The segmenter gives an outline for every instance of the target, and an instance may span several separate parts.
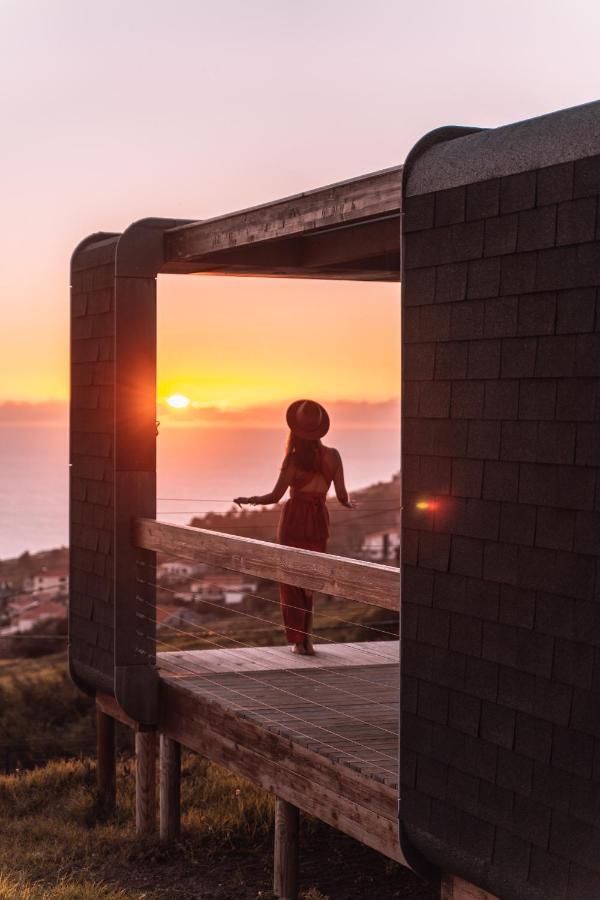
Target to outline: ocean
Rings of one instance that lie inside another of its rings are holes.
[[[282,458],[285,434],[281,429],[216,427],[162,428],[158,441],[158,514],[161,519],[184,524],[196,513],[228,510],[234,496],[268,492],[273,487]],[[65,425],[49,424],[37,425],[11,424],[0,425],[0,560],[17,556],[26,550],[36,552],[66,545],[68,541],[68,433]],[[333,428],[324,442],[339,449],[343,457],[347,486],[352,491],[390,478],[400,467],[399,430],[392,428]]]

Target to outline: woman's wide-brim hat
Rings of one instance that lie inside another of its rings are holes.
[[[286,415],[287,424],[292,432],[300,438],[311,440],[319,439],[325,435],[329,429],[330,425],[329,417],[324,407],[315,401],[305,399],[296,401],[288,407]]]

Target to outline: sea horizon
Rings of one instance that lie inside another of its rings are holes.
[[[228,426],[194,426],[162,428],[158,439],[157,474],[158,517],[163,520],[185,525],[193,516],[212,511],[223,512],[231,508],[233,496],[268,492],[275,482],[283,456],[286,434],[285,429],[269,427],[250,428]],[[0,529],[0,560],[17,557],[26,551],[33,553],[68,545],[68,428],[66,423],[0,423],[0,503],[3,511]],[[356,491],[378,482],[390,480],[400,467],[400,437],[398,428],[371,426],[366,428],[348,427],[332,428],[324,442],[329,446],[336,446],[342,455],[349,491]]]

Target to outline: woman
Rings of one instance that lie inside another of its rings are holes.
[[[284,505],[278,529],[278,541],[283,545],[321,552],[325,552],[329,533],[329,517],[325,498],[333,480],[338,501],[345,507],[354,508],[345,486],[342,462],[339,452],[322,444],[321,439],[329,429],[329,417],[323,406],[311,400],[298,400],[291,404],[286,413],[287,422],[290,429],[286,453],[277,482],[271,492],[261,496],[239,497],[234,500],[237,504],[269,504],[278,502],[290,486],[290,498]],[[311,637],[313,615],[312,608],[312,591],[280,583],[280,600],[287,640],[293,652],[304,655],[314,655],[314,649]]]

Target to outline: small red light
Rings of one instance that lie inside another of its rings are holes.
[[[416,503],[416,509],[423,511],[434,511],[438,506],[437,502],[429,500],[421,500]]]

